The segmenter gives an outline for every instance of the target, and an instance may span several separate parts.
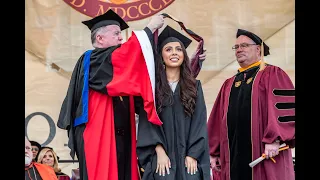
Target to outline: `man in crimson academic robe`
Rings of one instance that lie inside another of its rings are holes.
[[[295,146],[295,108],[294,104],[295,100],[293,83],[285,72],[281,68],[263,62],[263,56],[269,55],[269,47],[262,42],[261,38],[251,32],[245,30],[239,29],[236,35],[236,42],[233,47],[237,61],[240,66],[238,73],[225,81],[222,86],[212,109],[208,122],[208,129],[211,163],[213,171],[214,179],[229,180],[294,180],[294,169],[291,149],[284,150],[279,152],[279,146],[284,143],[292,148]],[[266,159],[251,168],[248,164],[264,154],[266,155]],[[272,157],[276,162],[275,164],[270,158]]]
[[[156,112],[154,97],[155,83],[154,61],[152,45],[153,41],[153,32],[162,27],[164,21],[161,15],[154,16],[144,30],[140,31],[133,31],[132,35],[125,43],[121,44],[122,40],[121,31],[128,28],[128,26],[123,19],[110,9],[104,14],[83,22],[91,31],[91,39],[94,49],[86,51],[79,59],[73,71],[72,75],[66,96],[62,105],[57,125],[59,128],[68,130],[68,134],[69,140],[68,145],[71,150],[71,155],[74,159],[75,152],[79,161],[80,180],[138,180],[138,166],[137,162],[136,149],[134,96],[142,97],[144,109],[147,113],[148,119],[151,123],[158,125],[162,124]]]

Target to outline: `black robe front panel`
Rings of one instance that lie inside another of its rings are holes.
[[[238,73],[235,78],[231,91],[230,95],[228,112],[227,114],[228,132],[230,155],[230,172],[231,180],[252,180],[252,169],[249,164],[252,160],[251,128],[251,100],[252,84],[255,76],[259,69],[259,66],[256,66],[245,71]]]
[[[180,91],[180,85],[178,84],[173,94],[173,105],[164,106],[162,111],[159,115],[161,120],[163,121],[163,125],[160,127],[148,123],[145,117],[145,112],[141,109],[139,117],[139,123],[137,149],[138,159],[144,170],[143,180],[159,179],[174,180],[210,180],[210,165],[206,121],[206,108],[200,81],[197,81],[197,96],[194,114],[190,117],[185,115],[184,108],[181,102]],[[171,164],[170,174],[166,174],[165,177],[155,173],[157,162],[157,155],[155,151],[156,144],[161,144],[164,148],[170,160]],[[185,156],[189,156],[197,159],[198,165],[198,172],[194,175],[188,174],[185,165]]]

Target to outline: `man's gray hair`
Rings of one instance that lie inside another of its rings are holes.
[[[96,37],[98,34],[104,33],[108,30],[107,27],[108,26],[105,26],[98,28],[91,32],[91,41],[93,46],[95,47]]]

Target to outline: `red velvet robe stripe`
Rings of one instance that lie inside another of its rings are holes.
[[[286,73],[278,67],[269,65],[262,71],[258,72],[253,82],[252,95],[252,144],[253,160],[261,156],[264,151],[264,144],[273,142],[277,139],[294,147],[295,135],[295,122],[280,122],[278,119],[279,116],[290,115],[295,115],[295,109],[285,110],[280,110],[275,107],[275,104],[279,102],[294,102],[295,97],[276,96],[272,93],[274,89],[295,89],[290,79]],[[221,166],[220,180],[230,180],[230,164],[227,119],[227,115],[230,92],[235,77],[231,78],[226,80],[221,89],[218,95],[210,115],[208,122],[208,130],[210,151],[210,155],[215,156],[220,156]],[[253,180],[294,180],[294,174],[291,149],[280,152],[275,158],[277,163],[275,164],[270,160],[265,160],[257,165],[253,169]]]
[[[131,95],[130,100],[130,112],[132,143],[131,176],[132,180],[138,180],[138,172],[136,150],[136,136],[133,99],[133,96],[141,96],[144,100],[144,107],[148,115],[148,120],[153,123],[158,125],[162,124],[156,112],[150,79],[144,56],[140,47],[140,44],[135,34],[133,33],[129,40],[112,53],[113,77],[112,81],[106,85],[108,95],[103,94],[89,89],[88,120],[83,136],[84,140],[84,146],[86,157],[86,161],[88,176],[88,180],[118,180],[116,147],[114,127],[114,118],[112,96],[122,96]],[[135,48],[135,52],[131,50]]]

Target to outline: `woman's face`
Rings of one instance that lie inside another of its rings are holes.
[[[162,54],[163,60],[165,64],[165,66],[171,68],[180,67],[184,59],[183,49],[182,48],[179,42],[169,42],[171,43],[167,43],[162,49]]]
[[[52,152],[50,151],[46,152],[46,153],[43,158],[41,163],[44,164],[48,165],[52,167],[54,166],[54,157]]]

